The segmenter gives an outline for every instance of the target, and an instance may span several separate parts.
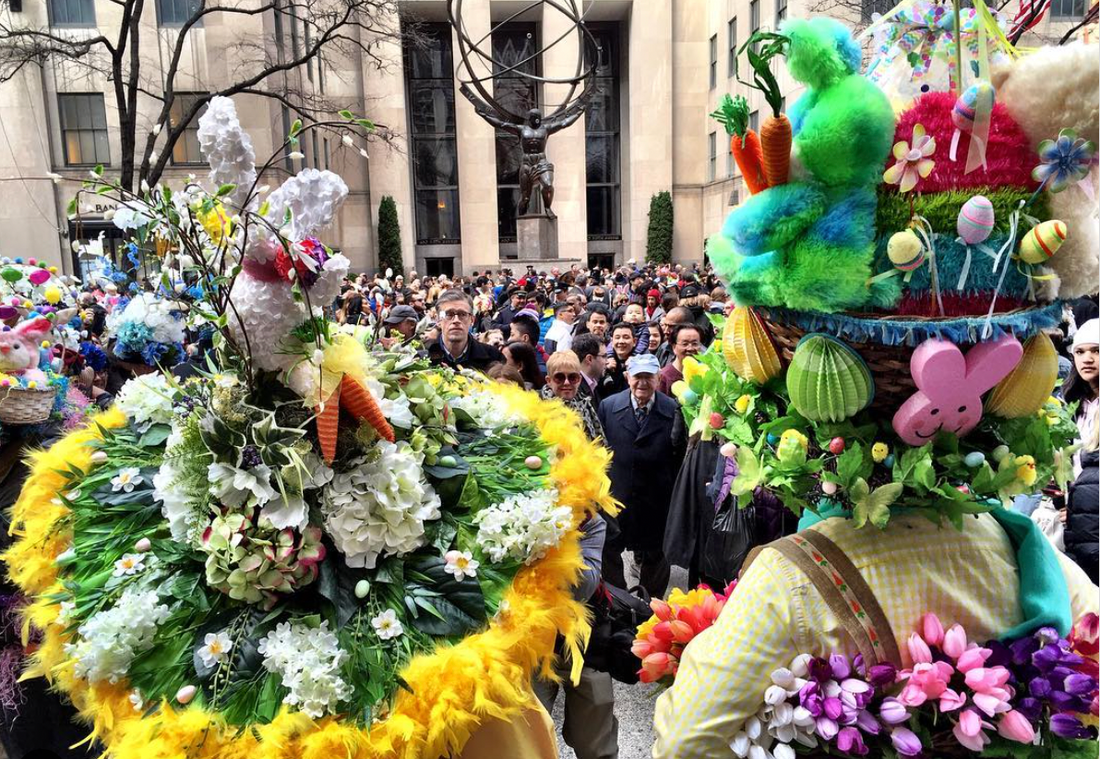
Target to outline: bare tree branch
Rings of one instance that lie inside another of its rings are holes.
[[[52,28],[20,27],[12,16],[0,20],[0,83],[14,77],[28,64],[67,63],[107,77],[119,118],[122,157],[119,164],[121,186],[132,191],[142,180],[155,185],[167,167],[174,149],[192,123],[213,97],[246,94],[270,99],[313,121],[357,104],[341,103],[305,83],[307,67],[322,65],[333,71],[364,64],[381,69],[395,63],[381,52],[383,46],[419,36],[402,29],[397,0],[198,0],[190,16],[177,28],[165,62],[141,56],[144,48],[160,46],[159,39],[143,40],[142,18],[153,6],[145,0],[109,0],[121,10],[121,20],[111,38],[102,33],[82,39],[80,34]],[[229,80],[209,88],[209,93],[187,100],[185,108],[179,108],[177,89],[192,89],[183,64],[195,29],[217,20],[222,27],[242,27],[242,33],[228,45],[240,62],[230,70]],[[146,97],[159,105],[154,111],[154,134],[145,134],[146,125],[139,126],[139,98]],[[255,37],[255,24],[285,32]],[[382,128],[374,137],[389,142],[394,134]],[[256,18],[254,25],[241,25],[241,19]]]

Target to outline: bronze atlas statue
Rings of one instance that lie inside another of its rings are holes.
[[[518,136],[523,154],[519,172],[520,196],[518,216],[527,215],[534,189],[539,188],[544,214],[550,219],[556,218],[551,209],[554,194],[553,165],[545,156],[549,135],[573,125],[583,114],[596,89],[595,74],[601,52],[593,36],[586,26],[580,0],[533,0],[495,25],[479,40],[473,41],[466,31],[462,16],[462,0],[448,0],[449,23],[455,29],[460,62],[458,72],[461,92],[472,104],[479,115],[496,128]],[[514,62],[506,63],[493,58],[491,41],[494,31],[521,16],[538,13],[541,6],[559,12],[572,22],[572,26],[547,45]],[[540,108],[532,108],[522,114],[512,111],[495,98],[486,83],[505,76],[529,80],[535,84],[565,84],[569,87],[562,102],[546,116]],[[574,75],[562,78],[539,76],[527,70],[543,53],[573,35],[578,37],[578,55]],[[474,66],[491,72],[480,76]],[[480,49],[488,40],[490,54]]]

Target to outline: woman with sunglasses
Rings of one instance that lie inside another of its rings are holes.
[[[546,384],[541,391],[542,398],[558,398],[579,414],[583,422],[587,436],[591,439],[602,438],[604,434],[587,384],[581,374],[580,363],[576,354],[572,351],[557,351],[548,357],[547,364]]]

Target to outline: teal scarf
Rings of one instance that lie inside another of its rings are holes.
[[[1043,627],[1053,627],[1063,636],[1068,634],[1072,626],[1071,609],[1068,588],[1054,548],[1030,518],[1006,508],[995,508],[990,513],[1005,531],[1016,554],[1019,575],[1020,601],[1024,621],[1001,636],[1002,640],[1012,640],[1027,636]],[[827,507],[823,503],[819,514],[806,509],[798,523],[799,531],[830,517],[849,517],[849,513],[838,504],[831,502]]]

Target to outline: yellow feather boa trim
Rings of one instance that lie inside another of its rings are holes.
[[[606,473],[611,453],[586,438],[577,415],[559,402],[541,400],[533,393],[502,385],[487,386],[513,411],[532,422],[555,452],[549,475],[562,503],[572,506],[576,523],[561,545],[536,564],[520,570],[506,596],[506,609],[484,631],[412,659],[401,674],[413,692],[401,691],[388,718],[365,729],[328,717],[316,721],[301,713],[282,711],[272,723],[242,730],[200,708],[175,709],[165,701],[157,712],[145,718],[131,706],[125,684],[90,684],[74,676],[72,663],[64,652],[65,637],[55,621],[60,607],[40,597],[28,607],[26,621],[45,633],[24,677],[45,676],[70,698],[110,756],[122,759],[311,759],[400,757],[404,759],[430,759],[457,754],[484,721],[513,718],[531,705],[530,679],[537,669],[549,674],[556,635],[563,634],[571,649],[578,652],[589,632],[585,606],[573,600],[570,590],[582,569],[578,524],[597,509],[617,512]],[[55,496],[71,484],[58,472],[73,465],[87,471],[92,465],[90,444],[100,437],[94,424],[31,456],[32,471],[13,511],[12,533],[19,539],[4,556],[11,579],[31,598],[58,588],[55,558],[70,545],[72,536],[66,525],[67,510]],[[125,417],[115,408],[93,419],[107,429],[125,425]]]

